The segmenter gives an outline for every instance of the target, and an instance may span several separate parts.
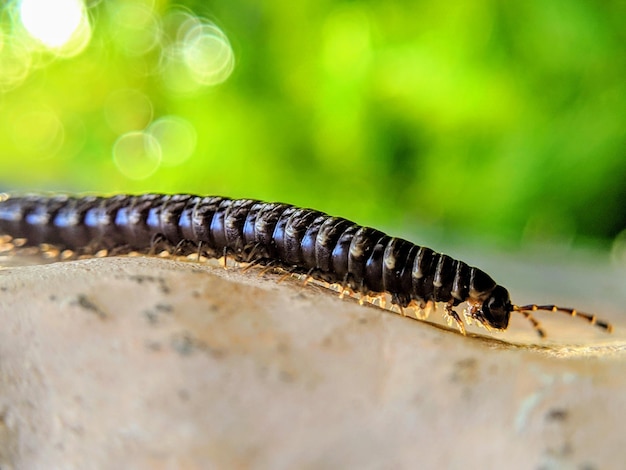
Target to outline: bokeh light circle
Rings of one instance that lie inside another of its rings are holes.
[[[22,25],[31,37],[40,42],[44,47],[53,51],[59,55],[67,57],[78,55],[87,45],[91,37],[91,28],[84,3],[80,0],[21,0],[19,6],[19,14]]]
[[[229,78],[235,68],[235,58],[233,49],[227,36],[216,24],[195,14],[191,10],[178,6],[167,12],[162,21],[163,31],[163,37],[159,68],[159,72],[165,86],[172,92],[183,94],[194,93],[208,87],[219,85]]]
[[[186,34],[183,43],[182,54],[185,63],[198,83],[205,85],[217,85],[227,80],[234,68],[235,63],[233,50],[225,34],[215,24],[201,24],[193,27]]]
[[[114,91],[107,96],[104,106],[104,112],[107,123],[112,130],[117,134],[122,134],[131,131],[144,129],[149,124],[152,119],[153,113],[153,106],[149,98],[143,93],[136,89],[120,89]]]
[[[65,130],[63,124],[55,113],[51,110],[44,108],[39,109],[30,109],[18,115],[12,124],[12,138],[17,150],[23,155],[35,159],[47,159],[55,156],[64,143],[65,137]]]
[[[29,51],[22,42],[8,36],[4,38],[2,49],[0,49],[0,91],[5,91],[18,86],[27,78],[32,66],[32,59]]]
[[[138,180],[142,180],[147,178],[157,171],[161,162],[161,149],[158,141],[151,135],[142,131],[133,131],[120,136],[115,143],[113,147],[113,160],[115,165],[120,172],[129,179]]]
[[[146,131],[155,138],[160,144],[162,159],[163,166],[175,166],[180,164],[187,160],[195,151],[197,138],[195,128],[186,120],[176,116],[164,116],[152,123]]]
[[[114,20],[115,26],[113,34],[114,39],[119,48],[123,50],[127,55],[134,56],[140,56],[148,52],[158,45],[161,37],[161,27],[159,19],[153,10],[147,6],[139,3],[130,3],[126,4],[115,4],[115,11]]]
[[[193,29],[203,25],[201,18],[190,12],[181,11],[171,13],[170,24],[176,27],[174,33],[175,41],[182,44],[185,40],[188,33]]]

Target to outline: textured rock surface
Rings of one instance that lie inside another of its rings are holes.
[[[490,338],[464,337],[455,332],[358,303],[292,278],[277,284],[278,276],[156,258],[105,258],[32,266],[6,267],[0,274],[0,469],[43,469],[348,468],[466,468],[469,462],[484,468],[624,468],[624,418],[626,414],[626,361],[624,327],[615,311],[608,314],[617,331],[611,336],[565,316],[546,323],[553,340],[540,343],[523,319],[515,319],[510,332]]]

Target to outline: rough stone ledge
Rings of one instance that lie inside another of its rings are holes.
[[[623,434],[626,411],[626,343],[621,324],[611,337],[571,318],[553,319],[549,340],[541,343],[521,318],[514,321],[510,332],[493,337],[464,337],[446,328],[410,319],[344,298],[318,287],[304,287],[296,278],[277,283],[277,276],[164,259],[127,257],[84,260],[35,266],[13,266],[0,270],[0,469],[43,469],[366,468],[465,468],[473,463],[488,468],[622,468],[626,457]]]

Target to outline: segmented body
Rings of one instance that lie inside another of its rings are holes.
[[[60,248],[80,251],[113,250],[118,251],[148,251],[157,243],[163,243],[174,251],[183,254],[199,251],[210,257],[232,256],[238,261],[276,266],[295,273],[305,273],[316,279],[339,284],[365,295],[389,293],[394,303],[401,307],[413,305],[422,307],[429,302],[444,302],[446,311],[464,332],[463,324],[453,307],[465,301],[471,306],[466,315],[489,328],[506,329],[511,311],[524,311],[539,332],[538,324],[528,312],[544,308],[539,306],[518,307],[511,304],[507,291],[481,270],[445,255],[371,228],[360,226],[348,220],[316,211],[279,203],[267,203],[255,200],[185,195],[146,194],[137,196],[123,195],[104,197],[39,196],[7,197],[0,201],[0,234],[26,239],[27,245],[52,244]],[[610,330],[610,325],[598,322],[591,322]]]

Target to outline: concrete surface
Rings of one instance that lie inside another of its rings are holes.
[[[612,336],[568,316],[541,317],[551,338],[541,342],[523,319],[516,317],[505,334],[464,337],[441,326],[411,319],[348,299],[340,299],[336,293],[289,278],[279,283],[279,275],[217,267],[213,264],[138,257],[102,258],[29,266],[27,257],[16,263],[12,257],[0,259],[0,389],[0,469],[364,469],[469,468],[596,469],[625,468],[626,342],[624,323],[616,310],[606,313],[616,328]]]

